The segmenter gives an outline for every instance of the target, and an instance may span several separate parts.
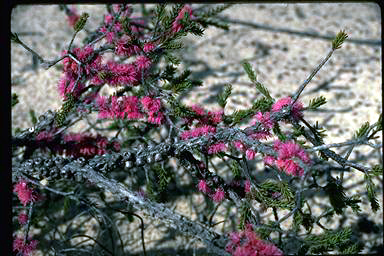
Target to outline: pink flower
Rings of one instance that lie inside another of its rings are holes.
[[[222,152],[227,150],[227,146],[226,143],[222,142],[217,143],[213,144],[208,147],[208,154],[217,154],[218,152]]]
[[[197,105],[192,105],[191,108],[195,113],[199,115],[204,116],[206,112],[207,111],[203,110],[205,109]]]
[[[279,99],[276,103],[273,104],[271,111],[272,109],[272,112],[278,112],[284,107],[292,104],[293,102],[293,100],[289,97]],[[298,119],[303,116],[302,112],[303,108],[303,104],[301,102],[297,101],[293,104],[291,112],[292,113],[292,117],[297,120]]]
[[[160,97],[155,99],[148,96],[144,96],[141,100],[141,102],[143,106],[143,108],[147,111],[155,112],[159,111],[162,106]]]
[[[102,29],[101,27],[99,31],[102,33],[106,33],[107,31],[107,30],[105,26],[102,27]]]
[[[40,141],[49,142],[53,140],[53,132],[47,131],[42,131],[36,136],[36,140]]]
[[[165,118],[164,114],[161,112],[156,112],[158,113],[153,112],[149,112],[148,118],[148,122],[159,125],[163,123]]]
[[[37,200],[37,196],[34,191],[33,189],[29,188],[26,181],[24,180],[20,180],[14,187],[13,192],[16,192],[21,203],[25,206],[29,203],[31,202],[35,202]]]
[[[145,43],[143,47],[143,51],[146,53],[151,52],[155,47],[155,45],[153,43],[149,42],[147,43]]]
[[[264,163],[268,165],[272,166],[276,160],[274,157],[270,156],[268,156],[268,155],[264,157]]]
[[[240,151],[244,151],[245,150],[245,146],[241,141],[237,140],[233,142],[234,147],[238,150]]]
[[[265,129],[269,129],[273,128],[274,124],[274,121],[270,119],[270,112],[266,112],[263,114],[262,112],[258,112],[254,117],[256,119],[251,122],[251,125],[256,125],[257,122],[255,121],[259,121]]]
[[[116,22],[114,26],[114,30],[117,32],[118,32],[122,31],[122,27],[121,23],[117,22]]]
[[[246,156],[248,160],[253,160],[255,157],[257,152],[251,149],[247,149],[246,152]]]
[[[25,225],[28,221],[28,215],[25,213],[20,213],[18,217],[18,220],[21,225]]]
[[[116,35],[116,33],[112,31],[108,32],[106,34],[106,39],[109,44],[112,44],[114,42]]]
[[[191,130],[185,131],[181,133],[180,137],[184,140],[191,138],[198,137],[203,135],[207,135],[210,133],[214,133],[216,132],[216,128],[212,126],[206,125],[201,126],[203,127],[196,128]]]
[[[20,237],[16,237],[13,242],[13,251],[20,253],[21,253],[22,256],[30,256],[33,251],[36,250],[38,242],[37,240],[32,240],[28,242],[24,243],[24,239]]]
[[[208,115],[211,119],[213,123],[217,124],[221,122],[222,120],[222,118],[224,113],[221,109],[220,111],[212,112],[208,112]]]
[[[302,176],[304,173],[304,169],[300,166],[298,161],[302,161],[306,165],[312,164],[308,154],[297,144],[290,141],[283,143],[277,139],[274,143],[274,150],[278,152],[278,158],[276,159],[271,156],[264,156],[264,164],[271,165],[276,164],[279,169],[285,172],[289,175],[298,176]]]
[[[220,187],[216,189],[214,194],[212,195],[212,199],[216,202],[218,203],[222,201],[225,197],[225,193],[221,187]]]
[[[245,193],[249,193],[251,190],[251,184],[249,180],[246,180],[245,183]]]
[[[190,5],[185,5],[180,11],[178,15],[172,25],[172,31],[175,32],[175,33],[180,31],[183,27],[179,20],[182,20],[184,17],[186,12],[187,14],[188,12],[190,20],[195,18],[192,14],[192,7],[191,9]]]
[[[206,194],[210,193],[210,189],[207,184],[204,180],[200,180],[198,184],[198,187],[199,191],[200,191]]]
[[[135,63],[137,67],[139,72],[141,72],[141,70],[145,70],[149,68],[151,64],[151,60],[147,57],[143,56],[138,56]]]
[[[105,23],[108,24],[109,24],[113,21],[114,17],[111,15],[106,15],[105,18]]]
[[[258,235],[253,231],[249,224],[247,225],[246,230],[238,232],[232,232],[229,237],[230,239],[226,246],[226,251],[230,253],[235,256],[252,256],[256,255],[271,256],[279,256],[283,255],[282,251],[278,249],[275,245],[268,243],[260,239]]]

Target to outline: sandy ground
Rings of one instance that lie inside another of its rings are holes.
[[[251,85],[241,66],[241,61],[247,59],[257,71],[258,78],[270,91],[273,96],[278,98],[291,94],[306,79],[313,69],[326,55],[330,48],[330,41],[317,37],[301,36],[300,32],[317,33],[321,35],[335,34],[343,28],[351,39],[381,40],[381,21],[379,5],[371,3],[358,3],[328,4],[308,3],[306,4],[237,4],[223,12],[230,19],[261,25],[267,28],[256,28],[242,24],[231,24],[229,33],[215,28],[206,29],[204,38],[188,36],[185,40],[187,47],[183,54],[184,61],[180,67],[187,67],[194,71],[193,76],[204,81],[204,86],[190,92],[190,96],[183,99],[185,102],[202,104],[212,109],[218,108],[214,102],[215,96],[225,83],[232,83],[234,90],[225,111],[230,114],[233,110],[249,107],[259,94]],[[364,43],[345,42],[341,50],[336,51],[331,59],[315,77],[303,93],[301,99],[305,105],[314,97],[322,95],[326,97],[328,102],[321,112],[306,112],[306,119],[313,123],[317,120],[329,130],[325,143],[341,142],[351,138],[357,128],[366,121],[375,123],[382,108],[381,46]],[[20,102],[12,110],[12,127],[26,128],[32,126],[28,113],[32,107],[38,115],[49,109],[58,109],[61,104],[57,86],[61,71],[53,67],[48,70],[31,68],[32,60],[31,55],[20,46],[11,43],[12,92],[18,93]],[[21,33],[20,38],[28,45],[47,59],[54,59],[69,42],[72,32],[65,19],[65,14],[55,5],[36,5],[34,6],[18,6],[12,11],[11,31]],[[89,12],[90,16],[86,28],[91,30],[101,21],[104,8],[96,5],[80,5],[77,10]],[[362,210],[369,215],[369,219],[381,224],[382,235],[382,207],[375,215],[365,203]],[[347,175],[347,187],[364,179],[362,175],[355,172]],[[148,240],[154,241],[160,237],[161,232],[149,232],[157,225],[149,224],[146,232]],[[359,147],[351,154],[350,159],[372,152],[369,147]],[[186,203],[181,200],[177,205],[177,210],[188,215]],[[382,157],[378,151],[366,163],[377,163]],[[84,35],[81,31],[74,43],[79,44]],[[364,191],[364,186],[358,186],[351,191]],[[382,188],[377,194],[382,206]],[[34,32],[34,35],[22,35],[23,32]],[[140,252],[140,243],[133,249]],[[291,32],[280,32],[287,28]]]

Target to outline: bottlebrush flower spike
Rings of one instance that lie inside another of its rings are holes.
[[[247,225],[246,230],[238,232],[232,232],[229,236],[229,241],[226,246],[226,251],[230,253],[234,256],[252,256],[256,255],[275,256],[282,256],[283,252],[274,245],[275,244],[268,243],[260,239],[260,238],[252,229],[251,225]]]
[[[199,191],[200,191],[206,194],[210,193],[210,190],[206,182],[207,181],[201,180],[200,180],[198,184],[198,187]]]
[[[212,199],[216,202],[218,203],[222,201],[225,197],[225,193],[223,189],[220,187],[216,189],[214,194],[212,195]]]
[[[184,140],[195,137],[198,137],[203,135],[207,135],[210,133],[214,133],[216,132],[216,128],[212,126],[206,125],[201,126],[203,127],[199,127],[191,130],[185,131],[181,133],[180,137]]]
[[[297,159],[301,160],[304,164],[309,165],[311,161],[308,155],[299,145],[295,143],[290,141],[283,143],[277,139],[274,143],[274,150],[278,152],[277,160],[274,156],[264,156],[264,163],[271,166],[275,164],[279,169],[287,173],[288,175],[301,176],[304,174],[304,171],[297,161]]]
[[[190,20],[195,18],[192,13],[192,9],[190,5],[185,5],[180,11],[178,15],[172,25],[172,31],[175,33],[180,31],[183,27],[181,23],[180,22],[184,17],[186,12],[187,14],[188,12]]]
[[[241,141],[237,140],[233,142],[234,147],[238,150],[242,152],[246,150],[246,147],[245,146]]]
[[[19,214],[18,219],[18,220],[21,225],[25,225],[28,221],[28,216],[27,214],[22,212],[22,213]]]
[[[246,152],[246,158],[249,160],[253,160],[255,157],[257,152],[251,149],[247,149]]]
[[[144,56],[138,56],[136,59],[135,63],[137,67],[139,73],[143,70],[147,70],[150,66],[151,65],[151,61],[148,57]]]
[[[29,203],[31,202],[35,202],[37,199],[38,198],[33,189],[28,187],[28,185],[26,181],[24,180],[20,180],[14,187],[13,192],[16,192],[21,203],[25,206]]]
[[[13,242],[13,251],[16,252],[20,253],[23,256],[28,256],[32,255],[32,252],[36,250],[38,243],[38,241],[36,240],[32,240],[28,242],[24,242],[24,239],[20,237],[16,237]]]
[[[254,116],[254,120],[251,123],[251,125],[256,125],[257,121],[261,123],[263,127],[263,128],[268,129],[272,129],[274,126],[274,121],[270,119],[270,112],[264,112],[266,113],[259,112]]]
[[[147,43],[145,43],[143,47],[143,51],[146,53],[151,52],[155,47],[155,45],[153,43],[149,42]]]
[[[272,112],[278,112],[284,107],[292,104],[293,102],[294,101],[290,98],[292,97],[286,97],[280,99],[276,102],[273,104],[272,109],[271,107]],[[293,118],[297,120],[303,116],[302,109],[303,111],[303,105],[301,102],[297,101],[293,104],[291,112]]]
[[[209,146],[207,152],[209,154],[217,154],[218,152],[222,152],[227,150],[228,148],[226,144],[227,143],[221,142],[217,143],[216,143]]]

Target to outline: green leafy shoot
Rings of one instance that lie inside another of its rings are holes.
[[[375,212],[379,209],[380,209],[380,206],[376,197],[375,192],[375,187],[373,182],[372,181],[371,177],[367,173],[364,175],[365,183],[366,181],[366,186],[368,198],[370,202],[372,210]]]
[[[256,74],[252,68],[252,67],[249,62],[244,61],[243,63],[243,67],[249,78],[255,85],[258,91],[262,94],[268,99],[272,99],[272,98],[269,93],[269,92],[266,87],[259,82],[258,83]]]
[[[368,121],[364,123],[359,129],[359,130],[356,131],[355,137],[358,138],[364,137],[368,131],[369,127],[370,126]]]
[[[83,13],[80,18],[75,25],[74,28],[75,31],[78,32],[83,29],[89,16],[89,14],[87,13]]]
[[[341,46],[346,39],[348,38],[348,36],[343,29],[342,31],[341,31],[337,34],[335,38],[332,42],[332,49],[335,50],[341,48]]]
[[[317,109],[318,108],[322,105],[323,105],[327,102],[325,97],[324,96],[320,96],[310,100],[309,104],[308,109],[313,110]]]
[[[383,175],[383,166],[379,164],[378,164],[374,166],[373,166],[371,174],[374,176],[378,176]]]
[[[231,84],[227,84],[224,88],[224,89],[218,96],[218,103],[223,109],[226,106],[228,97],[231,95],[232,90],[232,86]]]
[[[257,82],[257,78],[256,74],[253,70],[251,64],[245,61],[243,63],[243,67],[249,78],[253,83],[256,83]]]

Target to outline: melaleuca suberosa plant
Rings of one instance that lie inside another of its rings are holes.
[[[226,84],[217,96],[218,110],[207,109],[200,105],[188,105],[180,100],[180,94],[188,94],[190,89],[203,85],[203,81],[193,79],[191,70],[179,68],[182,61],[183,38],[189,34],[203,36],[205,27],[212,26],[228,30],[228,25],[218,18],[219,14],[231,5],[206,6],[195,9],[190,5],[178,4],[170,5],[160,4],[150,8],[141,5],[141,16],[133,16],[134,7],[127,4],[108,5],[102,22],[95,31],[86,31],[87,35],[81,45],[73,45],[77,34],[86,30],[88,18],[93,14],[78,14],[76,10],[63,5],[59,8],[67,14],[69,26],[73,27],[73,36],[54,60],[46,60],[23,42],[16,33],[11,33],[11,40],[33,54],[45,69],[61,65],[62,76],[57,86],[63,101],[61,108],[48,111],[37,118],[31,111],[35,126],[28,129],[14,132],[12,139],[12,168],[15,194],[13,211],[15,224],[14,253],[28,255],[38,248],[45,254],[86,255],[126,255],[130,250],[130,242],[123,239],[121,228],[116,221],[121,214],[131,223],[139,219],[142,251],[146,256],[144,219],[153,219],[182,234],[202,242],[206,252],[221,255],[258,255],[311,254],[331,252],[346,254],[357,254],[364,248],[349,227],[335,230],[324,227],[319,221],[343,214],[349,207],[357,214],[362,200],[369,200],[373,212],[380,209],[376,194],[375,177],[382,175],[382,164],[371,166],[348,159],[355,146],[364,145],[379,148],[375,141],[382,131],[381,114],[376,123],[363,123],[352,139],[341,143],[325,144],[323,139],[327,131],[317,123],[312,124],[305,119],[305,111],[320,109],[327,102],[324,96],[313,98],[306,107],[300,100],[300,96],[315,75],[347,39],[347,33],[341,30],[330,43],[330,51],[304,82],[290,95],[276,99],[257,78],[251,63],[243,62],[244,71],[261,96],[248,108],[228,114],[224,110],[232,91],[232,84]],[[169,204],[181,195],[191,198],[195,194],[203,195],[206,209],[201,211],[199,219],[190,219],[173,210]],[[347,193],[343,185],[343,175],[345,171],[364,172],[367,193],[365,197]],[[312,213],[308,200],[311,192],[324,193],[329,199],[329,204],[320,215]],[[98,222],[97,231],[92,236],[82,229],[71,224],[85,216]],[[262,159],[264,168],[272,173],[271,178],[261,180],[251,163],[256,158]],[[217,224],[213,220],[221,205],[226,207],[225,219]],[[82,121],[87,123],[86,129],[74,133],[70,128]],[[264,220],[259,212],[273,210],[274,220]],[[349,153],[345,156],[336,153],[332,148],[346,147]],[[32,228],[41,229],[40,234],[29,235]],[[102,93],[107,86],[115,91],[108,95]],[[17,94],[12,94],[12,106],[18,103]],[[281,227],[291,218],[289,230]],[[321,235],[312,232],[315,226],[320,227]],[[341,175],[335,177],[333,169],[341,170]],[[68,225],[64,232],[57,229],[64,224]],[[327,181],[323,186],[318,183],[319,178]]]

